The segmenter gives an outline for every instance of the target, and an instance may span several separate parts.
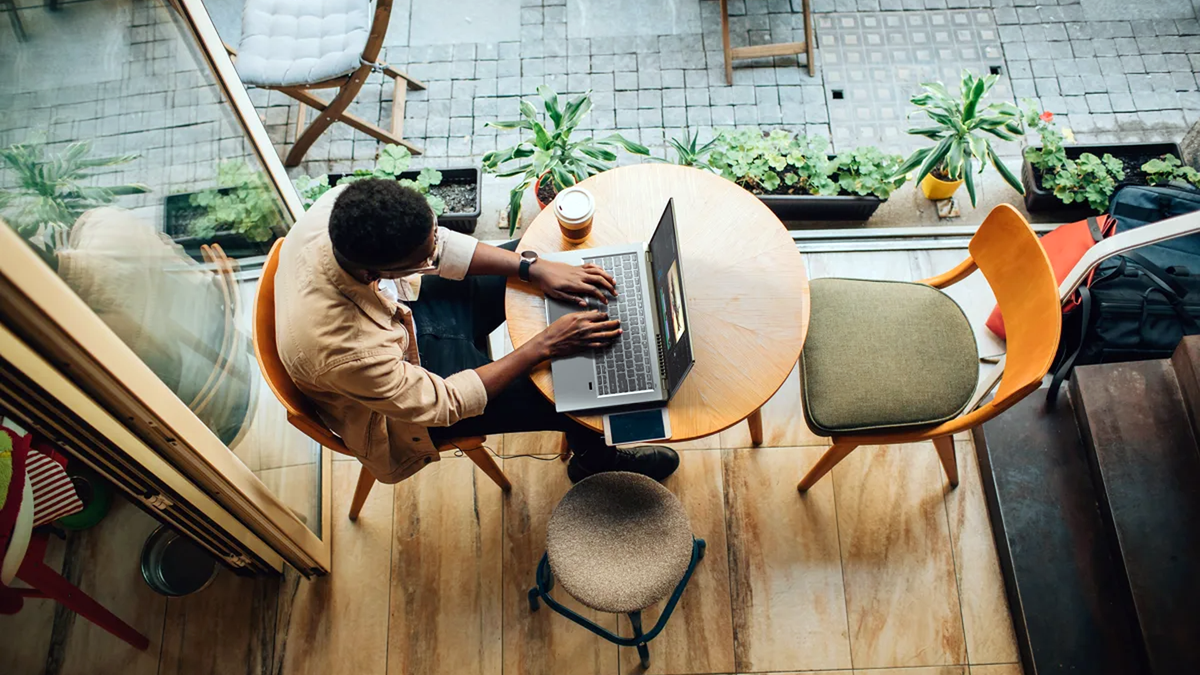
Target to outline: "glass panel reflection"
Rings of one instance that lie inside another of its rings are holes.
[[[0,4],[0,215],[190,409],[314,531],[320,534],[320,447],[287,425],[285,413],[260,377],[249,335],[257,261],[291,223],[184,23],[170,4],[156,0],[86,0],[62,4],[54,10],[29,0]]]

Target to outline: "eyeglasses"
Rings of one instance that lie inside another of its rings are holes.
[[[389,274],[400,278],[418,274],[423,274],[433,272],[437,270],[441,251],[441,244],[440,239],[435,238],[435,242],[434,249],[430,256],[423,261],[422,264],[409,268],[404,268],[393,270],[386,270]]]

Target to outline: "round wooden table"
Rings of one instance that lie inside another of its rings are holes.
[[[666,164],[642,164],[606,171],[579,184],[594,194],[596,209],[591,236],[580,244],[570,244],[562,237],[552,208],[543,209],[526,230],[517,249],[545,254],[580,247],[589,248],[649,240],[669,198],[674,197],[687,307],[695,365],[668,406],[674,442],[708,436],[749,418],[754,444],[761,443],[761,419],[757,411],[781,387],[800,356],[809,320],[809,286],[802,258],[786,228],[759,199],[726,179],[701,170]],[[537,287],[510,277],[506,295],[506,316],[512,343],[519,347],[546,327],[544,297]],[[554,394],[549,364],[541,364],[531,376],[540,390],[553,402]],[[600,415],[572,417],[598,432],[603,429]]]

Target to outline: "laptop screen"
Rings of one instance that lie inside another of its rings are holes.
[[[661,333],[664,339],[664,355],[669,395],[673,395],[694,362],[684,296],[682,265],[679,254],[673,198],[668,203],[649,243],[652,273]]]

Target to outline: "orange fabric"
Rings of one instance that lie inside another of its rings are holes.
[[[1056,282],[1060,284],[1088,250],[1096,244],[1086,219],[1072,223],[1063,225],[1042,236],[1039,240],[1049,259],[1054,272]],[[999,306],[996,306],[986,322],[987,328],[1002,339],[1007,339],[1004,323]],[[1106,215],[1096,216],[1101,231],[1106,238],[1111,235],[1112,227],[1115,222]],[[1064,306],[1064,312],[1074,308],[1075,301]]]

